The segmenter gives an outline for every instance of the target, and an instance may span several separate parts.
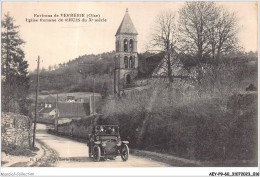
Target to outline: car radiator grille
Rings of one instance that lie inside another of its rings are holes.
[[[106,154],[117,154],[117,149],[116,142],[106,142],[106,149],[105,147],[106,151]]]

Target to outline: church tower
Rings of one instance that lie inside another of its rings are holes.
[[[114,79],[114,93],[118,95],[120,95],[124,89],[131,87],[133,85],[133,81],[134,79],[137,75],[138,60],[137,51],[137,36],[138,34],[129,15],[128,10],[126,8],[126,12],[124,17],[117,31],[115,36],[116,38],[115,46],[116,50],[115,62]]]

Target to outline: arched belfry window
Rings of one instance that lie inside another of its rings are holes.
[[[135,68],[135,57],[133,57],[131,63],[131,68]]]
[[[133,58],[134,57],[130,56],[129,63],[129,67],[132,68],[134,68],[132,66]]]
[[[128,57],[126,55],[124,58],[124,62],[125,68],[128,68]]]
[[[128,43],[127,39],[124,39],[124,51],[127,52],[128,50]]]
[[[130,39],[129,44],[130,53],[131,52],[133,52],[133,39]]]

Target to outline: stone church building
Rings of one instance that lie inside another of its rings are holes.
[[[150,56],[143,58],[138,57],[137,46],[137,37],[138,33],[131,19],[127,8],[122,21],[115,35],[116,40],[115,41],[116,56],[115,57],[114,80],[114,94],[119,96],[127,92],[135,90],[142,90],[148,86],[148,80],[151,79],[158,68],[164,57],[164,53],[160,53]]]
[[[137,44],[137,36],[138,34],[128,12],[128,9],[126,9],[126,12],[124,17],[115,35],[116,39],[115,45],[116,45],[115,67],[114,76],[114,93],[119,95],[121,90],[122,92],[124,89],[133,85],[133,80],[137,77],[138,71],[138,65]]]
[[[116,53],[115,57],[114,80],[114,94],[119,96],[127,92],[135,90],[141,90],[149,87],[149,81],[152,79],[163,79],[166,77],[161,75],[162,71],[165,67],[166,60],[165,56],[165,52],[160,52],[156,54],[150,54],[142,58],[137,52],[137,39],[138,33],[131,19],[127,8],[124,17],[115,35],[115,45]],[[187,78],[188,74],[187,72],[183,70],[180,63],[177,63],[172,66],[173,68],[173,74],[175,75],[175,79],[181,78]]]

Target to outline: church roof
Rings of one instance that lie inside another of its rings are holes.
[[[129,15],[128,10],[127,8],[126,11],[126,12],[124,17],[117,31],[116,36],[120,34],[138,34]]]
[[[152,77],[154,71],[155,71],[162,61],[164,57],[165,53],[163,52],[161,52],[157,54],[153,54],[148,52],[148,53],[142,55],[138,55],[139,62],[138,73],[138,79],[141,79],[148,78]]]

